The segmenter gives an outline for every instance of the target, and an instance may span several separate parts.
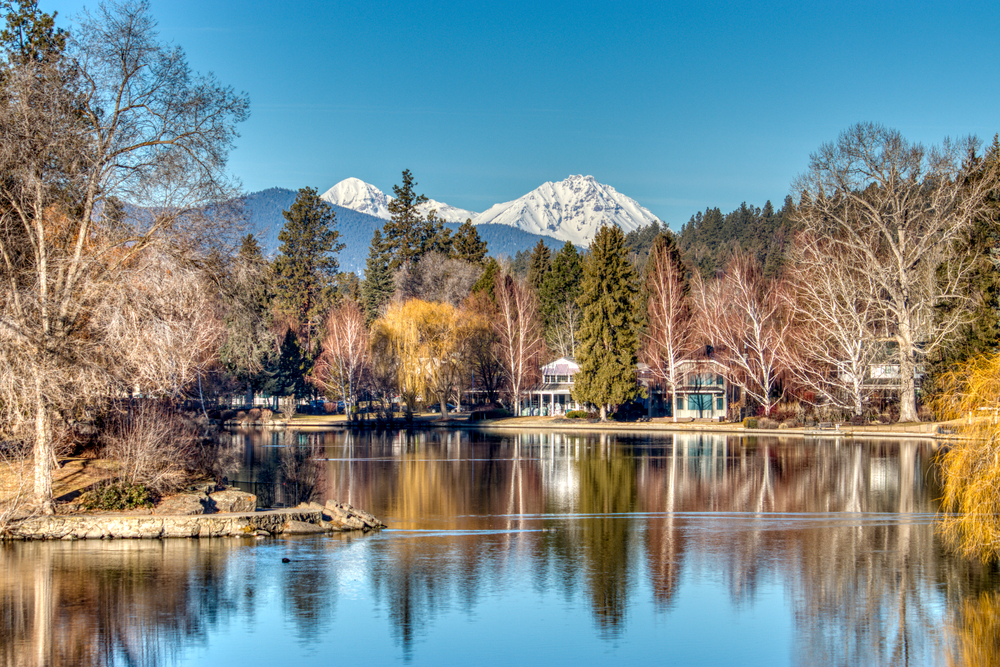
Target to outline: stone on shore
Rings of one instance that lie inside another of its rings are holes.
[[[322,533],[327,532],[323,526],[301,521],[293,520],[287,520],[282,527],[281,534],[290,535],[301,535]]]
[[[180,515],[185,516],[206,514],[206,507],[211,502],[209,496],[202,492],[180,494],[166,498],[160,502],[158,506],[153,510],[156,515],[169,515],[173,516]]]
[[[235,489],[225,489],[208,495],[214,506],[214,511],[220,513],[244,513],[252,512],[256,511],[257,496]]]
[[[324,520],[330,523],[335,530],[358,530],[367,531],[386,527],[382,521],[366,511],[359,510],[348,504],[340,503],[329,499],[323,509]]]

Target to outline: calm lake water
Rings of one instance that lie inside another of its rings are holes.
[[[254,432],[233,434],[243,465],[239,480],[267,484],[277,500],[292,499],[292,479],[321,488],[320,495],[370,510],[391,526],[378,534],[295,538],[27,543],[0,547],[0,659],[7,665],[180,665],[479,664],[880,665],[989,664],[999,658],[1000,574],[946,552],[933,531],[939,493],[932,471],[933,446],[927,442],[677,435],[427,432],[377,434]],[[322,459],[314,468],[302,460]]]

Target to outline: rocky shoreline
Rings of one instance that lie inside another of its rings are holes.
[[[185,494],[171,499],[171,503],[146,513],[93,513],[27,517],[11,522],[2,538],[9,540],[147,539],[211,537],[255,537],[262,538],[279,535],[306,535],[360,530],[366,532],[383,528],[385,524],[369,513],[332,500],[323,505],[311,502],[292,509],[255,510],[256,496],[226,489],[209,495],[224,494],[229,510],[204,512],[205,506],[198,494]]]

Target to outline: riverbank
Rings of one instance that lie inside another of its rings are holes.
[[[952,422],[925,422],[855,426],[846,424],[834,425],[827,428],[809,427],[795,427],[772,429],[748,429],[738,422],[693,421],[675,422],[668,418],[657,418],[644,422],[602,422],[561,417],[514,417],[492,420],[470,421],[468,413],[459,413],[444,420],[435,414],[415,415],[411,424],[397,419],[392,428],[414,427],[419,428],[459,428],[489,431],[535,429],[588,432],[620,433],[663,432],[672,433],[706,432],[737,435],[768,435],[772,436],[868,438],[915,438],[939,440],[956,440],[957,425]],[[301,415],[288,420],[277,420],[268,425],[284,428],[311,429],[349,428],[353,426],[344,416],[311,416]]]

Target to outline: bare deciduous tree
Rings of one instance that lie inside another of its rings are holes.
[[[470,296],[463,306],[463,310],[476,314],[477,325],[473,329],[468,341],[468,360],[471,365],[472,375],[475,387],[479,392],[483,392],[488,403],[496,403],[504,383],[504,367],[500,360],[499,337],[492,324],[496,316],[496,306],[483,291]]]
[[[493,327],[499,339],[499,355],[505,371],[514,411],[519,408],[521,395],[527,383],[539,373],[539,356],[545,348],[539,320],[537,299],[532,289],[523,281],[503,272],[497,275],[494,293],[497,307]]]
[[[652,373],[662,382],[670,393],[672,401],[678,386],[683,382],[679,364],[694,348],[694,328],[691,319],[691,310],[684,289],[682,270],[661,244],[654,248],[651,258],[652,266],[647,278],[649,296],[647,304],[648,325],[644,355]],[[675,422],[677,418],[675,408],[673,412]]]
[[[396,298],[401,301],[412,299],[448,303],[457,308],[466,298],[482,272],[482,267],[476,264],[448,257],[438,252],[428,252],[418,262],[404,264],[396,274]]]
[[[705,283],[698,274],[694,275],[693,293],[697,312],[697,324],[704,340],[715,348],[717,358],[729,369],[731,381],[762,406],[767,415],[784,394],[784,389],[776,396],[779,376],[783,369],[784,349],[790,325],[789,319],[784,312],[784,301],[780,295],[784,287],[774,281],[765,280],[759,267],[750,256],[737,252],[731,260],[724,275]]]
[[[129,485],[141,484],[158,493],[165,493],[179,488],[188,478],[196,460],[197,431],[183,421],[179,415],[163,406],[147,401],[143,401],[127,412],[113,415],[100,438],[105,456],[117,462],[116,478]]]
[[[351,415],[361,383],[369,364],[369,333],[365,323],[365,317],[359,306],[354,301],[346,300],[330,312],[326,321],[326,336],[322,343],[323,351],[316,363],[311,379],[313,383],[325,390],[331,389],[344,400],[347,414]]]
[[[572,301],[568,301],[558,307],[553,315],[553,320],[546,333],[546,343],[558,356],[571,358],[575,357],[580,325],[581,315],[578,305]]]
[[[215,237],[208,226],[220,212],[206,207],[230,197],[234,191],[224,174],[226,158],[235,137],[234,124],[247,116],[248,100],[210,78],[192,75],[179,48],[159,44],[147,4],[101,4],[94,15],[85,14],[69,47],[70,61],[56,54],[40,59],[6,58],[0,111],[0,261],[0,376],[16,379],[1,383],[0,407],[9,424],[27,418],[34,422],[34,492],[43,510],[51,513],[52,423],[63,412],[114,388],[129,387],[144,377],[162,378],[162,367],[180,362],[170,355],[154,360],[155,372],[128,350],[144,346],[158,335],[170,345],[178,341],[171,323],[154,308],[136,309],[128,298],[149,295],[148,306],[157,300],[158,285],[146,283],[152,247],[184,258]],[[114,214],[111,197],[118,197],[133,207],[129,217]],[[176,368],[175,380],[184,381],[183,368]],[[153,338],[136,340],[135,331]]]
[[[872,365],[883,350],[885,337],[880,316],[879,291],[869,276],[847,263],[836,259],[837,249],[828,247],[829,242],[800,235],[793,247],[788,270],[789,290],[785,292],[787,308],[793,323],[787,347],[786,368],[796,383],[814,396],[813,403],[825,403],[861,416],[875,389],[869,376]]]
[[[810,169],[792,185],[802,198],[795,214],[807,235],[828,240],[827,270],[838,271],[848,266],[874,284],[879,293],[878,303],[889,334],[898,343],[900,388],[900,421],[916,421],[915,370],[920,359],[932,352],[961,325],[965,316],[962,308],[941,309],[964,300],[963,284],[976,259],[975,253],[958,254],[954,251],[976,217],[984,212],[985,199],[995,183],[992,178],[968,179],[968,169],[978,163],[975,153],[979,141],[971,137],[929,149],[907,142],[898,132],[875,124],[861,123],[842,133],[836,142],[825,144],[811,156]]]

